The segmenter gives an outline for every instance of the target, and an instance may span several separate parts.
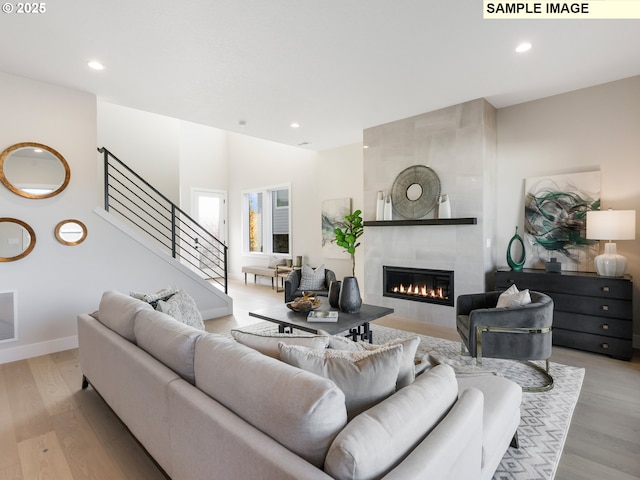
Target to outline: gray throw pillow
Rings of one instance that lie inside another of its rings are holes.
[[[399,370],[402,359],[402,345],[389,346],[369,351],[351,352],[327,349],[321,350],[300,346],[290,346],[280,342],[279,347],[281,361],[332,380],[344,393],[348,418],[353,418],[394,393]]]
[[[301,273],[301,279],[299,289],[303,291],[308,290],[317,290],[324,289],[325,277],[325,269],[324,264],[319,267],[314,270],[314,269],[307,265],[303,265]]]

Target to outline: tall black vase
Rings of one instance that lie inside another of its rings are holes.
[[[346,313],[355,313],[359,312],[362,302],[357,277],[344,277],[340,290],[339,299],[339,309]]]
[[[341,281],[332,281],[329,286],[328,296],[329,304],[334,308],[339,308],[339,298],[341,287]]]

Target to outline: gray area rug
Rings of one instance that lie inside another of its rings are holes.
[[[584,369],[555,363],[550,363],[550,372],[554,380],[554,389],[540,393],[524,393],[521,408],[521,422],[518,431],[520,445],[519,449],[509,448],[495,473],[493,480],[550,480],[554,478],[580,391],[585,373]],[[423,356],[433,364],[446,363],[452,366],[458,376],[485,374],[495,374],[504,376],[523,386],[541,385],[544,381],[543,377],[533,369],[519,362],[506,360],[485,358],[481,369],[471,357],[462,355],[459,343],[372,324],[374,343],[381,344],[393,339],[417,336],[422,339],[416,355]],[[277,326],[267,321],[241,328],[242,330],[256,332],[277,332]],[[539,362],[540,366],[544,366],[544,362]]]

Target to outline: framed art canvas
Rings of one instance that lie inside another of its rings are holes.
[[[546,262],[556,257],[564,270],[585,271],[593,271],[593,260],[598,253],[598,242],[586,239],[586,213],[591,210],[600,210],[600,171],[593,171],[580,173],[529,178],[525,182],[525,231],[524,239],[526,254],[525,268],[544,268]]]
[[[334,243],[333,240],[335,236],[334,232],[335,228],[341,226],[344,216],[351,213],[351,198],[342,198],[339,199],[322,200],[321,209],[322,239],[322,249],[324,258],[329,258],[346,259],[351,257],[345,250]]]

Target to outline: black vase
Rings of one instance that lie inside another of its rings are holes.
[[[328,296],[329,304],[334,308],[339,308],[339,298],[341,287],[341,281],[332,281],[329,286]]]
[[[359,312],[362,302],[359,289],[358,282],[356,277],[344,277],[340,290],[339,299],[339,306],[340,310],[346,313],[355,313]]]

